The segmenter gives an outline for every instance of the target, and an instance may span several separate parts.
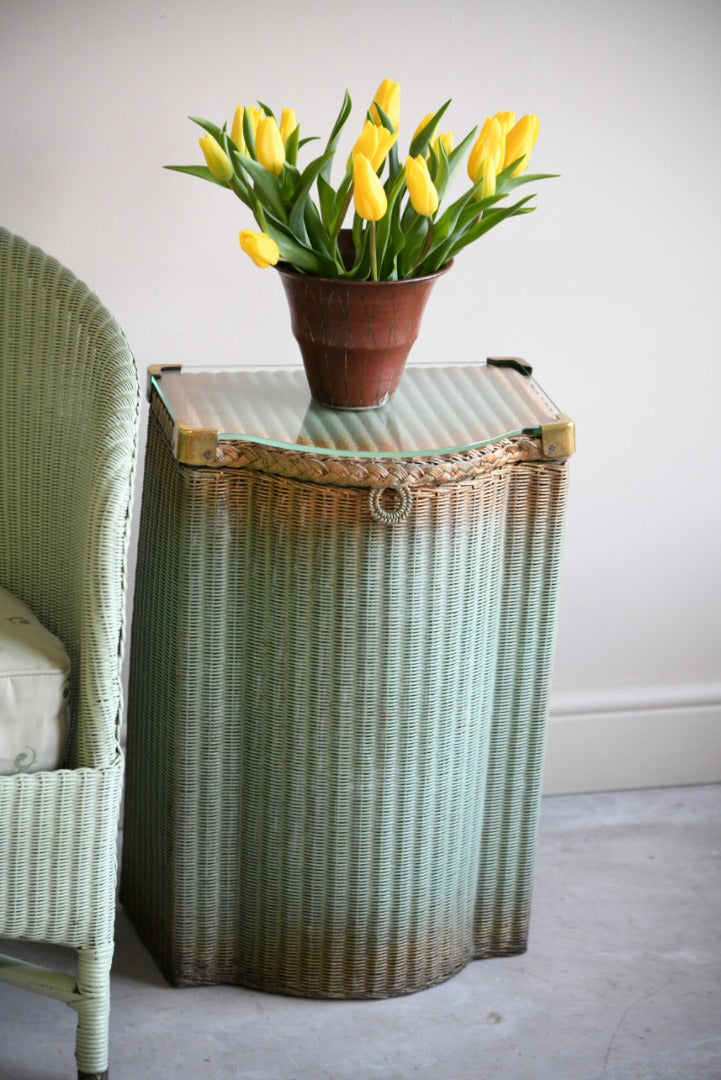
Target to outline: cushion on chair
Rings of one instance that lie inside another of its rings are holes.
[[[28,607],[6,589],[0,587],[0,774],[56,769],[63,764],[68,733],[68,699],[70,676],[70,662],[63,644],[43,626]]]

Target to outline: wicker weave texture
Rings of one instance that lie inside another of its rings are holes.
[[[461,482],[414,489],[408,520],[387,526],[371,517],[367,489],[303,482],[249,468],[193,469],[176,464],[151,416],[133,622],[122,900],[163,971],[173,983],[237,982],[271,991],[327,997],[380,997],[422,989],[450,976],[473,957],[520,951],[527,936],[565,481],[565,465],[520,461]]]
[[[76,1052],[80,1071],[96,1073],[107,1067],[109,971],[114,935],[117,826],[123,770],[118,737],[121,709],[120,671],[124,629],[128,525],[134,472],[140,397],[136,365],[122,331],[94,294],[58,262],[24,240],[0,228],[0,582],[21,598],[66,646],[72,663],[70,707],[74,735],[65,770],[0,777],[0,937],[53,942],[79,949],[78,990],[70,1002],[80,1015]],[[27,986],[35,986],[38,977],[28,970]],[[12,981],[24,984],[15,966]]]

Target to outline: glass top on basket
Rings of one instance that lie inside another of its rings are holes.
[[[390,403],[378,408],[356,411],[332,409],[312,402],[302,367],[151,367],[149,383],[150,397],[155,392],[163,403],[173,425],[189,431],[215,431],[219,441],[254,442],[287,449],[318,451],[339,455],[377,457],[413,457],[471,450],[506,437],[539,432],[542,424],[554,422],[560,414],[533,379],[512,364],[408,365]]]

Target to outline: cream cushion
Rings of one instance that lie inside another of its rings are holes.
[[[68,700],[70,673],[70,662],[63,644],[42,625],[29,608],[6,589],[0,587],[0,775],[59,768],[63,764],[68,734]]]

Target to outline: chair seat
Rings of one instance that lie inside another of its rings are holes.
[[[63,763],[68,737],[68,698],[70,682],[70,661],[63,643],[39,621],[30,608],[5,588],[0,587],[0,774],[5,775],[21,772],[58,769]]]

